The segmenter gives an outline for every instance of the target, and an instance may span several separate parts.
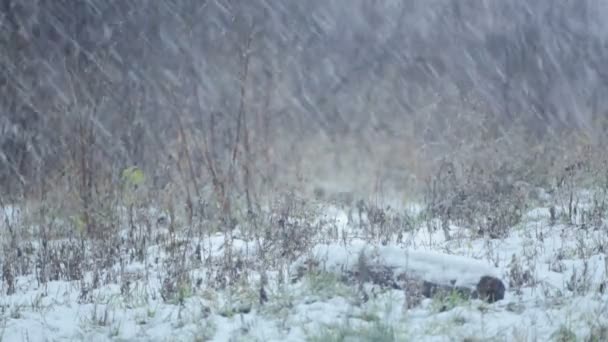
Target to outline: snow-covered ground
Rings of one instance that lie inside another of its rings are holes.
[[[267,300],[260,305],[260,279],[258,269],[246,277],[247,281],[220,291],[211,290],[203,285],[185,289],[176,301],[164,301],[160,295],[163,251],[157,246],[149,246],[144,262],[128,262],[120,271],[120,277],[130,278],[126,291],[118,284],[101,286],[83,294],[81,282],[52,281],[38,286],[34,276],[17,278],[15,294],[6,295],[6,287],[0,299],[0,335],[3,341],[107,341],[368,341],[471,341],[484,340],[509,341],[590,340],[589,336],[608,338],[608,326],[608,231],[579,229],[559,224],[549,226],[549,209],[540,207],[529,212],[523,223],[513,229],[507,238],[496,240],[473,237],[462,227],[452,227],[453,232],[461,231],[460,237],[446,242],[443,232],[430,233],[424,228],[414,230],[399,243],[371,244],[356,236],[356,229],[347,224],[346,214],[338,208],[329,208],[323,219],[333,219],[339,231],[352,231],[352,238],[320,243],[281,272],[268,271]],[[356,266],[363,252],[370,262],[405,271],[411,274],[442,283],[456,280],[458,285],[472,286],[482,275],[493,275],[503,280],[508,290],[504,299],[493,304],[460,298],[424,299],[419,305],[408,307],[405,291],[369,284],[359,285],[342,281],[340,272]],[[213,235],[203,242],[214,256],[224,253],[223,235]],[[255,257],[256,243],[237,240],[232,244],[236,254]],[[318,272],[311,272],[296,280],[292,280],[297,268],[312,258],[318,262]],[[203,274],[206,268],[202,265],[189,273],[192,280]],[[362,300],[362,291],[369,297]]]

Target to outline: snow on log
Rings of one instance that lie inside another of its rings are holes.
[[[374,281],[397,288],[399,280],[412,279],[423,281],[428,289],[424,295],[432,296],[436,289],[447,289],[451,288],[461,290],[469,289],[472,296],[481,298],[492,302],[503,298],[505,289],[504,285],[500,278],[498,269],[483,261],[471,258],[435,252],[408,249],[404,249],[397,246],[373,246],[363,243],[359,243],[347,246],[335,244],[316,245],[311,254],[299,258],[292,266],[292,273],[300,276],[314,263],[316,268],[330,272],[353,276],[362,279],[362,273],[369,273],[364,277],[366,281]]]

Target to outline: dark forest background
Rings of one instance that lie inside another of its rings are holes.
[[[147,189],[196,197],[213,194],[218,198],[260,195],[291,188],[305,192],[320,183],[365,193],[376,191],[414,191],[447,160],[495,171],[517,169],[516,178],[540,184],[551,183],[551,170],[559,172],[581,156],[606,147],[608,124],[608,3],[600,0],[475,1],[443,0],[313,0],[306,1],[194,0],[159,1],[101,0],[1,0],[0,9],[0,195],[14,199],[45,196],[52,190],[78,194],[79,201],[90,202],[121,181],[125,168],[136,166],[145,173]]]

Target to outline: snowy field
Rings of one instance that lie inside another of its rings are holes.
[[[452,239],[446,241],[443,232],[430,232],[420,220],[417,227],[397,241],[373,242],[358,236],[358,227],[348,225],[345,211],[332,207],[325,210],[320,222],[330,222],[336,238],[319,237],[309,250],[288,265],[275,262],[267,271],[263,296],[258,258],[259,242],[241,240],[236,232],[232,247],[235,257],[251,267],[237,270],[245,274],[238,283],[218,291],[205,285],[206,267],[200,259],[193,261],[188,274],[194,285],[179,289],[176,297],[163,299],[163,261],[169,257],[166,247],[152,243],[146,247],[144,261],[131,261],[126,257],[120,265],[114,265],[97,275],[86,271],[81,281],[52,281],[39,285],[35,275],[16,277],[14,294],[8,295],[5,280],[0,301],[1,310],[0,335],[3,341],[358,341],[599,341],[608,339],[608,232],[604,230],[589,230],[560,223],[549,224],[549,208],[537,208],[529,212],[522,223],[512,229],[508,238],[492,239],[475,236],[464,227],[451,226]],[[492,303],[451,295],[446,297],[414,299],[407,290],[376,284],[372,281],[356,281],[344,276],[355,268],[381,266],[394,272],[440,283],[454,283],[459,286],[473,286],[484,274],[501,278],[507,288],[505,299]],[[217,234],[202,238],[189,237],[182,246],[188,252],[202,245],[209,255],[225,255],[224,236]],[[6,213],[3,225],[19,225],[19,213]],[[94,277],[113,279],[95,288],[88,285]],[[298,270],[308,267],[313,268],[298,274]],[[61,267],[71,267],[67,261]],[[160,229],[155,234],[167,233]]]

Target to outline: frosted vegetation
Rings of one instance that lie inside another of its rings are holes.
[[[2,341],[116,340],[123,341],[608,341],[608,83],[607,4],[600,0],[557,1],[337,0],[282,1],[210,0],[150,1],[87,0],[77,1],[2,0],[0,4],[0,335]]]

